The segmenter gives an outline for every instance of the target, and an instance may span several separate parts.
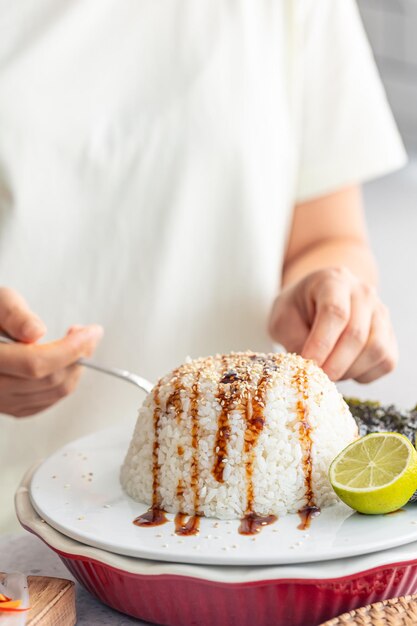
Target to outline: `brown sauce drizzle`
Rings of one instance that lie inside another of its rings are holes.
[[[178,423],[180,422],[182,411],[182,402],[181,397],[182,385],[181,380],[176,377],[173,381],[174,385],[174,390],[168,398],[166,405],[167,411],[170,406],[174,407],[175,416]]]
[[[320,508],[316,506],[314,499],[314,494],[312,484],[312,469],[313,465],[312,456],[312,449],[311,426],[308,419],[308,414],[306,406],[306,401],[308,398],[308,380],[307,373],[304,368],[299,368],[293,379],[295,385],[299,395],[296,407],[299,427],[299,439],[303,454],[302,459],[302,465],[304,473],[305,487],[305,493],[306,505],[298,511],[301,521],[297,529],[306,530],[310,526],[312,518],[320,515]]]
[[[271,369],[268,362],[264,361],[262,374],[258,382],[257,388],[254,396],[248,391],[246,399],[246,427],[244,435],[244,452],[247,456],[245,465],[247,498],[246,511],[244,518],[241,521],[238,532],[244,535],[252,535],[260,532],[264,526],[268,525],[276,521],[277,517],[273,515],[262,516],[257,514],[254,510],[253,464],[254,462],[255,448],[265,423],[264,411],[266,398],[266,394],[270,377]]]
[[[260,516],[255,513],[247,513],[242,519],[238,530],[239,534],[246,535],[254,535],[260,532],[263,527],[271,524],[277,521],[277,516],[273,515]]]
[[[159,476],[160,468],[158,459],[159,451],[159,421],[161,413],[159,391],[159,387],[156,387],[154,394],[154,398],[155,406],[153,415],[154,429],[154,439],[152,451],[153,473],[152,498],[152,508],[159,509],[159,504],[158,492],[159,486]]]
[[[191,443],[193,451],[191,462],[191,487],[194,497],[194,511],[195,515],[198,515],[200,502],[199,493],[199,472],[198,455],[199,433],[199,419],[198,415],[199,399],[199,387],[200,373],[197,373],[196,380],[192,387],[192,395],[190,399],[191,436]]]
[[[151,527],[158,526],[164,524],[169,521],[165,514],[165,511],[158,508],[152,506],[149,510],[137,517],[133,522],[134,525],[141,527]]]
[[[300,530],[306,530],[310,527],[312,519],[320,514],[320,508],[315,506],[307,506],[297,511],[300,518],[300,524],[296,527]]]
[[[178,499],[182,499],[184,492],[184,485],[181,479],[178,482],[176,493]]]
[[[228,441],[231,434],[231,429],[229,423],[229,413],[233,406],[239,389],[239,384],[240,380],[238,374],[234,371],[228,368],[227,361],[224,356],[222,360],[225,369],[219,382],[217,397],[221,407],[221,411],[218,417],[217,424],[217,429],[214,446],[215,461],[212,469],[212,473],[217,482],[224,483],[224,475],[225,463],[227,456]]]
[[[199,534],[200,520],[200,516],[198,515],[187,516],[186,514],[180,512],[175,515],[175,534],[182,536],[190,536]]]
[[[264,365],[263,372],[259,380],[255,395],[251,397],[250,391],[247,396],[246,411],[246,426],[244,436],[244,453],[248,456],[245,465],[247,498],[246,515],[253,514],[254,497],[253,474],[253,468],[255,448],[256,444],[263,429],[265,421],[264,412],[266,391],[270,376],[266,365]]]
[[[178,444],[177,449],[178,456],[183,456],[184,452],[184,448]]]
[[[154,425],[154,439],[152,451],[153,474],[152,495],[152,504],[149,510],[136,518],[133,522],[136,525],[142,527],[149,527],[161,525],[169,521],[165,516],[165,512],[161,509],[158,496],[159,484],[159,474],[160,468],[158,460],[159,446],[158,432],[159,428],[159,422],[161,410],[160,408],[159,387],[157,386],[154,393],[154,399],[155,405],[153,417]]]

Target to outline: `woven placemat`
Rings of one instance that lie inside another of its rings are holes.
[[[340,616],[325,622],[320,626],[417,626],[417,594],[387,600],[353,610]]]

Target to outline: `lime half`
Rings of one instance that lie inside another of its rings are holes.
[[[391,512],[398,509],[407,503],[409,499],[417,489],[417,452],[409,440],[405,436],[395,433],[387,432],[369,434],[353,442],[336,457],[330,466],[329,477],[332,487],[341,500],[354,509],[365,514],[381,514]]]

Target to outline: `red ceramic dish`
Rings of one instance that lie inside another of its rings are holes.
[[[417,589],[417,543],[374,554],[335,561],[293,566],[259,567],[235,567],[203,566],[156,562],[121,556],[77,542],[60,533],[42,521],[31,505],[28,490],[30,479],[29,473],[24,479],[16,495],[16,511],[22,526],[42,539],[61,559],[77,580],[96,597],[116,610],[147,621],[170,626],[204,626],[210,623],[219,626],[269,626],[313,626],[353,608],[394,596],[415,593]]]

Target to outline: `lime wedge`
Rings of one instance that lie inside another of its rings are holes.
[[[388,432],[369,434],[353,442],[336,457],[330,466],[329,477],[332,487],[341,500],[354,509],[365,514],[381,514],[391,512],[400,508],[407,503],[409,499],[417,489],[417,452],[411,443],[405,436],[395,433]]]

